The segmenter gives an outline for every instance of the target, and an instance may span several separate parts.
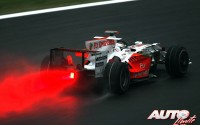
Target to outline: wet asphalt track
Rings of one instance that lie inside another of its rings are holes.
[[[171,125],[176,120],[147,120],[147,118],[153,110],[185,109],[190,111],[191,115],[197,114],[197,120],[195,125],[200,124],[200,77],[199,79],[200,71],[199,65],[200,63],[200,42],[199,38],[200,28],[200,4],[199,0],[172,0],[168,1],[154,0],[141,0],[141,1],[87,8],[60,12],[31,16],[10,19],[4,20],[0,20],[0,52],[1,58],[0,66],[2,75],[10,68],[4,68],[10,66],[14,68],[12,65],[18,57],[25,57],[34,64],[39,66],[41,59],[47,54],[50,48],[64,46],[68,48],[83,48],[85,40],[91,39],[94,35],[103,35],[103,31],[107,29],[119,30],[121,32],[120,36],[130,43],[139,40],[150,42],[159,42],[168,47],[171,45],[182,45],[187,48],[193,63],[190,67],[188,75],[180,79],[172,79],[162,70],[157,71],[159,78],[148,82],[140,83],[132,86],[130,90],[124,96],[102,96],[91,94],[86,94],[82,96],[75,95],[68,97],[68,95],[63,96],[64,101],[54,102],[45,107],[45,101],[38,102],[32,107],[39,107],[32,111],[21,113],[12,113],[6,117],[0,119],[0,125],[162,125]],[[15,55],[16,58],[6,59],[4,55]]]

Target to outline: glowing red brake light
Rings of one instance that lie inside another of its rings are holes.
[[[74,79],[74,72],[71,72],[70,75],[70,79]]]

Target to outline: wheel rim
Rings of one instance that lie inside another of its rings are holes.
[[[187,52],[183,51],[180,55],[180,69],[183,73],[186,72],[189,64],[189,58]]]

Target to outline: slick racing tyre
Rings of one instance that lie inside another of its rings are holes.
[[[40,70],[41,71],[48,71],[50,67],[50,56],[48,55],[49,56],[45,56],[42,61],[41,63]]]
[[[165,62],[165,66],[167,71],[171,76],[175,77],[179,77],[183,76],[187,73],[189,62],[189,57],[188,53],[184,47],[178,46],[173,46],[169,48],[166,55]]]
[[[118,95],[123,94],[128,90],[130,82],[130,77],[128,67],[126,63],[118,62],[108,62],[105,68],[104,75],[105,81],[106,79],[106,83],[108,86],[108,88],[111,93],[118,94]]]

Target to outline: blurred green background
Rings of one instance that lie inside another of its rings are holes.
[[[104,0],[0,0],[0,15],[12,13],[18,12],[27,11],[38,9],[42,9],[54,7],[65,6],[77,4],[84,3],[93,2],[102,1],[106,1]]]

